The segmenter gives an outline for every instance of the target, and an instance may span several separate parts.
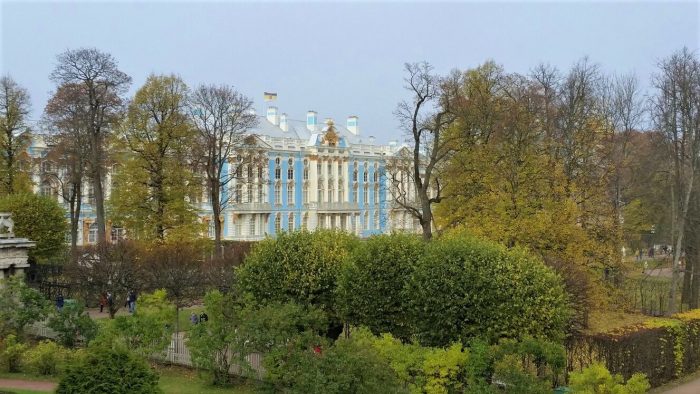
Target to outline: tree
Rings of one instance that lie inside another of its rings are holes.
[[[374,236],[363,242],[353,251],[349,262],[344,268],[338,280],[337,301],[345,320],[354,325],[368,327],[374,334],[389,333],[401,339],[409,339],[411,334],[410,319],[407,315],[405,301],[409,297],[405,292],[405,286],[409,279],[415,265],[422,257],[425,244],[418,238],[411,235],[393,234]]]
[[[129,291],[137,291],[142,287],[143,273],[139,255],[140,249],[133,241],[122,241],[113,245],[84,247],[76,252],[77,254],[65,268],[64,273],[69,283],[84,292],[86,299],[97,299],[101,293],[111,293],[113,301],[108,305],[108,311],[111,319],[125,302]]]
[[[64,210],[55,199],[33,194],[15,194],[0,198],[0,211],[12,213],[12,218],[15,224],[14,229],[15,236],[27,238],[36,242],[36,247],[29,250],[29,259],[38,262],[44,262],[60,257],[65,249],[65,236],[67,229]]]
[[[410,101],[404,101],[399,104],[395,114],[403,130],[410,136],[411,146],[410,157],[399,157],[389,167],[390,189],[393,201],[406,210],[420,222],[424,239],[429,241],[432,237],[433,216],[432,205],[441,202],[444,182],[441,182],[438,171],[443,162],[451,154],[454,144],[446,138],[446,132],[454,121],[453,104],[454,89],[458,86],[459,74],[454,74],[447,78],[440,78],[432,73],[432,66],[424,62],[404,65],[407,75],[404,80],[406,88],[412,96]],[[411,187],[415,192],[417,201],[411,198],[413,193],[406,189]],[[407,178],[409,186],[405,186],[404,178]]]
[[[158,374],[149,367],[145,360],[131,353],[126,349],[117,349],[94,347],[89,349],[84,357],[69,365],[56,390],[57,394],[73,394],[91,392],[97,392],[119,394],[155,394],[160,392],[158,385]]]
[[[184,112],[188,90],[184,82],[177,75],[159,76],[151,75],[138,91],[129,106],[126,121],[119,134],[119,138],[127,150],[122,167],[116,177],[117,185],[110,200],[115,220],[121,222],[130,232],[130,238],[162,241],[166,238],[187,238],[198,235],[200,231],[197,213],[186,197],[197,193],[199,183],[188,166],[187,151],[194,142],[193,130]]]
[[[217,255],[222,253],[222,223],[221,219],[222,213],[227,207],[233,193],[226,190],[229,184],[235,179],[243,180],[235,175],[241,173],[238,168],[245,163],[230,160],[236,150],[244,144],[244,137],[250,130],[257,125],[257,118],[251,110],[253,106],[253,102],[230,86],[201,85],[193,93],[188,104],[192,121],[198,133],[198,139],[204,154],[204,165],[206,173],[207,191],[212,208],[212,212],[215,228],[215,247]]]
[[[451,235],[431,243],[426,250],[425,258],[420,261],[409,281],[406,288],[408,310],[413,319],[418,339],[422,345],[443,346],[455,341],[466,343],[478,336],[495,342],[502,338],[517,338],[527,335],[557,340],[562,338],[569,322],[569,309],[568,300],[559,277],[541,262],[520,250],[509,250],[495,243],[457,235]]]
[[[685,47],[668,58],[661,61],[659,65],[659,74],[654,77],[654,86],[658,91],[653,100],[653,115],[656,126],[664,135],[668,149],[671,184],[672,237],[673,243],[673,271],[668,312],[671,314],[676,312],[676,288],[680,278],[680,259],[683,252],[684,240],[695,180],[700,169],[700,60]]]
[[[143,257],[144,263],[147,268],[144,272],[146,276],[145,281],[151,289],[162,289],[166,291],[166,296],[175,305],[175,332],[179,333],[179,315],[180,309],[204,295],[205,291],[205,268],[203,259],[204,251],[201,246],[193,243],[183,243],[179,242],[153,246]]]
[[[131,82],[131,78],[118,69],[117,63],[111,55],[100,51],[94,48],[82,48],[75,50],[67,50],[57,56],[57,63],[50,76],[51,80],[59,85],[70,84],[81,85],[84,89],[82,93],[86,99],[88,109],[86,123],[90,149],[89,160],[90,164],[89,171],[95,197],[95,207],[97,231],[97,240],[100,245],[106,243],[106,226],[103,185],[108,157],[106,149],[108,137],[119,120],[122,108],[122,102],[120,97],[128,88]]]
[[[254,301],[263,305],[273,302],[294,302],[304,306],[311,306],[321,309],[328,315],[330,322],[328,334],[329,338],[337,338],[342,331],[341,315],[335,298],[337,277],[344,265],[348,263],[356,238],[343,232],[325,231],[308,232],[302,231],[290,233],[282,232],[275,238],[269,238],[260,242],[247,257],[245,264],[235,271],[238,287],[243,294],[248,294]]]
[[[28,325],[46,318],[51,308],[50,303],[38,291],[27,286],[22,277],[15,276],[3,279],[0,283],[0,336],[4,336],[10,333],[14,333],[21,338],[24,332],[24,328]]]
[[[83,85],[75,84],[65,84],[58,87],[55,93],[49,100],[44,111],[44,119],[50,128],[51,135],[47,139],[51,147],[46,159],[56,163],[60,169],[54,172],[48,172],[44,175],[47,182],[57,182],[60,197],[69,204],[71,244],[71,252],[74,253],[77,247],[83,188],[86,176],[90,151],[90,140],[88,132],[89,108],[88,96]]]
[[[76,346],[82,337],[84,344],[88,344],[97,334],[98,327],[94,320],[89,316],[85,310],[84,305],[74,302],[67,304],[60,310],[54,312],[50,317],[47,326],[57,333],[58,338],[62,345],[71,348]]]
[[[2,168],[0,172],[0,185],[4,194],[12,194],[19,191],[30,192],[30,182],[29,175],[20,169],[20,160],[25,153],[30,141],[29,127],[26,120],[30,109],[30,100],[28,92],[20,86],[9,76],[0,77],[0,151],[2,155]]]

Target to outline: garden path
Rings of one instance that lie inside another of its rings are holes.
[[[40,391],[53,392],[57,385],[55,382],[38,381],[34,381],[13,379],[0,379],[0,386],[4,389],[16,389],[29,390]]]

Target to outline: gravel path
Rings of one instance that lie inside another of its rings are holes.
[[[53,392],[57,385],[55,382],[39,381],[17,380],[15,379],[0,379],[0,388],[5,389],[18,389],[40,391]]]

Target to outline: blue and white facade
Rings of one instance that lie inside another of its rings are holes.
[[[316,111],[308,111],[304,120],[293,120],[273,106],[269,106],[245,144],[231,157],[224,171],[236,171],[234,178],[223,193],[227,203],[221,216],[224,239],[252,241],[275,235],[281,231],[328,229],[335,229],[350,232],[362,237],[399,230],[415,232],[420,228],[408,212],[393,203],[392,184],[387,175],[387,163],[403,149],[395,143],[379,146],[372,137],[365,137],[360,134],[357,116],[349,116],[342,126],[330,119],[320,120]],[[96,231],[90,186],[86,184],[79,244],[90,244],[96,241]],[[42,163],[34,179],[37,193],[54,195],[62,201],[51,182],[42,175],[51,163]],[[213,238],[214,226],[210,202],[205,192],[199,204],[201,220],[209,226],[209,235]],[[30,149],[30,155],[40,161],[49,149],[39,135]],[[127,230],[109,226],[108,233],[114,241],[128,234]],[[105,181],[105,191],[110,192],[111,180],[108,175]],[[406,183],[406,190],[413,190],[412,185]]]

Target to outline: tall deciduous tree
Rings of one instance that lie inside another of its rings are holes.
[[[671,202],[673,225],[673,271],[669,302],[669,313],[676,312],[676,287],[680,279],[680,258],[683,251],[685,235],[695,182],[700,170],[700,59],[686,48],[659,62],[659,74],[654,77],[654,85],[658,91],[653,101],[653,114],[656,126],[664,135],[668,148],[671,179]]]
[[[199,184],[189,166],[188,150],[194,143],[194,132],[184,111],[188,92],[186,84],[176,75],[162,76],[151,75],[138,91],[129,106],[126,121],[118,135],[126,151],[123,158],[124,164],[116,177],[117,186],[110,197],[115,220],[121,221],[130,232],[130,237],[147,240],[196,236],[199,232],[198,218],[195,210],[186,197],[192,195],[191,189],[199,190]]]
[[[232,195],[230,192],[222,193],[240,171],[236,168],[231,168],[225,172],[227,162],[232,166],[242,166],[242,162],[230,161],[236,149],[243,145],[245,136],[257,123],[257,118],[252,111],[253,102],[230,86],[201,85],[195,90],[190,99],[190,112],[192,121],[198,133],[198,138],[204,157],[204,166],[206,173],[206,181],[207,191],[212,208],[213,219],[215,227],[215,245],[217,254],[221,253],[222,227],[221,214],[226,209]]]
[[[2,154],[0,174],[0,186],[5,194],[12,194],[18,191],[30,191],[28,175],[20,171],[20,159],[30,141],[29,128],[27,121],[27,117],[30,107],[30,100],[28,92],[20,86],[9,76],[0,77],[0,150]]]
[[[90,143],[89,172],[95,196],[95,208],[97,231],[97,242],[103,245],[106,241],[106,230],[104,181],[108,156],[106,148],[108,137],[119,120],[122,108],[121,94],[125,93],[131,82],[131,78],[119,69],[116,61],[110,54],[102,52],[94,48],[83,48],[74,50],[67,50],[57,56],[57,63],[50,76],[51,80],[60,85],[67,84],[74,84],[82,86],[88,108],[86,125]]]
[[[406,64],[405,88],[409,91],[411,98],[400,103],[395,113],[401,127],[408,135],[411,147],[409,167],[404,167],[406,161],[399,157],[393,171],[390,167],[388,174],[393,187],[390,188],[393,201],[408,212],[420,222],[424,239],[428,240],[432,238],[433,215],[432,207],[442,200],[442,190],[444,182],[441,182],[438,171],[445,160],[453,150],[453,144],[447,139],[446,132],[454,121],[453,104],[454,89],[458,86],[459,74],[453,74],[447,78],[442,78],[434,74],[432,66],[426,62]],[[415,199],[410,198],[414,192],[407,192],[403,182],[407,177],[415,193]]]
[[[59,168],[54,172],[45,174],[47,181],[54,181],[58,183],[59,194],[69,207],[71,242],[71,251],[75,253],[79,231],[79,221],[81,212],[82,196],[90,152],[90,140],[88,132],[89,108],[88,96],[83,85],[75,84],[66,84],[60,86],[49,100],[44,111],[44,119],[50,130],[50,134],[47,138],[51,148],[46,158],[57,164]]]

